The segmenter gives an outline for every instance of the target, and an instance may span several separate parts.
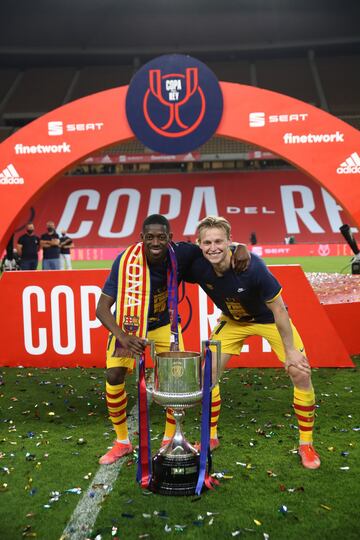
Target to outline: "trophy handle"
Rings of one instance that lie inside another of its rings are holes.
[[[208,340],[206,341],[202,341],[202,356],[204,359],[205,355],[205,351],[206,343],[209,343],[209,346],[215,346],[216,348],[216,382],[213,381],[213,383],[211,386],[211,390],[216,386],[220,374],[221,368],[221,342],[217,340]]]
[[[154,358],[155,354],[155,342],[152,340],[147,340],[147,346],[150,346],[150,355],[152,359]],[[139,380],[139,357],[136,357],[136,363],[135,361],[136,367],[136,382],[140,381]]]

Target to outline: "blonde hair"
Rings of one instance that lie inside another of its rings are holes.
[[[207,216],[198,223],[197,230],[197,240],[199,243],[201,232],[204,230],[215,228],[220,229],[225,231],[228,240],[230,239],[231,233],[231,226],[229,222],[225,218],[221,217],[213,216]]]

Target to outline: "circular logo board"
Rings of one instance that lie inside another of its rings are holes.
[[[223,108],[223,100],[221,90],[217,78],[207,66],[198,60],[189,56],[173,54],[161,56],[152,60],[145,65],[135,74],[130,83],[126,99],[126,112],[129,125],[138,139],[147,147],[154,151],[166,154],[181,154],[189,152],[198,148],[208,140],[215,132],[221,119]]]

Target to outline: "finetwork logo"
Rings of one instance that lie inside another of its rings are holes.
[[[360,173],[360,157],[358,153],[357,152],[353,152],[345,161],[341,163],[339,167],[337,169],[337,173],[340,174],[356,174]]]
[[[48,154],[67,153],[71,153],[71,145],[65,142],[62,143],[55,145],[44,145],[40,144],[34,145],[24,145],[20,143],[15,145],[15,154]]]
[[[308,113],[301,113],[279,114],[272,114],[266,116],[265,112],[250,112],[249,115],[249,127],[265,127],[266,123],[273,124],[281,123],[300,122],[306,121],[308,118]]]
[[[284,134],[283,139],[285,144],[304,144],[333,143],[344,142],[344,134],[338,131],[334,133],[316,134],[311,133],[299,135],[295,135],[291,133]]]
[[[9,164],[0,174],[0,183],[1,185],[8,184],[16,185],[17,184],[24,184],[24,180],[19,174],[16,170],[13,164]]]
[[[69,133],[74,132],[97,132],[101,130],[104,126],[104,122],[86,123],[70,123],[66,124],[62,121],[49,121],[48,124],[48,136],[60,136],[64,134],[65,131]]]

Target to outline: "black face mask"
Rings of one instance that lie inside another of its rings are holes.
[[[27,233],[30,235],[33,234],[34,230],[35,229],[27,229]]]
[[[51,227],[47,227],[47,231],[50,233],[52,233],[54,230],[55,229]]]

